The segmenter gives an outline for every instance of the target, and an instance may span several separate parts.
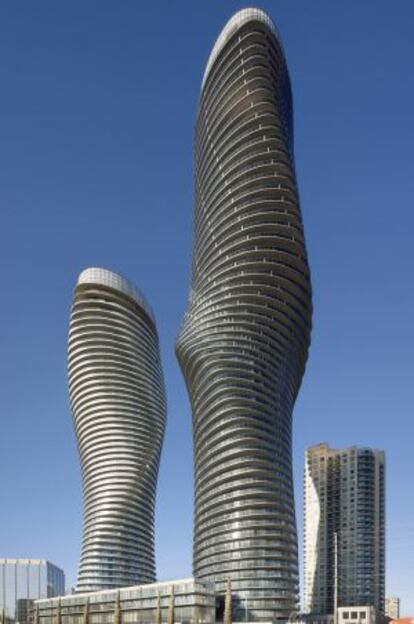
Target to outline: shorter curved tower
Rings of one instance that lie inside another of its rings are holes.
[[[166,403],[157,332],[153,315],[144,297],[133,284],[118,274],[99,268],[88,268],[80,274],[75,290],[69,332],[68,363],[70,398],[81,463],[84,505],[82,551],[78,576],[77,591],[94,591],[155,581],[154,530],[154,512],[158,470],[166,419]]]

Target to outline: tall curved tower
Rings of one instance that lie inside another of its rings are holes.
[[[154,533],[154,511],[158,469],[166,418],[166,404],[157,333],[154,317],[142,294],[125,278],[106,269],[90,268],[80,274],[75,291],[70,324],[68,357],[70,398],[81,463],[84,505],[82,550],[76,591],[90,591],[153,582],[155,578]]]
[[[219,591],[224,591],[226,579],[231,579],[238,619],[283,620],[297,607],[298,591],[297,539],[293,491],[291,440],[292,411],[305,368],[311,330],[311,287],[294,166],[292,110],[290,82],[281,42],[269,17],[259,9],[246,9],[234,14],[221,33],[209,57],[203,80],[196,124],[195,161],[195,211],[192,286],[188,308],[177,342],[177,353],[190,395],[193,417],[195,484],[194,572],[198,578],[215,580]]]

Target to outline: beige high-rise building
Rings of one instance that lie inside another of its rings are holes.
[[[332,449],[324,443],[309,448],[306,453],[304,488],[305,519],[304,526],[304,604],[305,612],[325,614],[334,612],[335,553],[335,533],[337,538],[338,606],[366,605],[374,607],[377,613],[384,613],[385,569],[385,452],[367,448],[352,447],[345,449]]]
[[[387,597],[385,600],[385,615],[395,620],[400,619],[400,598],[396,597]]]

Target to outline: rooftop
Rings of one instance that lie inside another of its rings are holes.
[[[207,79],[209,73],[215,61],[226,44],[235,33],[238,30],[247,23],[251,21],[259,21],[265,24],[273,33],[280,42],[280,38],[272,21],[268,14],[261,9],[257,8],[246,8],[240,10],[234,14],[226,24],[217,39],[209,57],[203,77],[202,84],[202,90]]]
[[[117,273],[103,268],[91,267],[82,271],[78,278],[77,285],[90,284],[95,284],[102,285],[120,292],[128,297],[141,307],[155,324],[155,320],[153,312],[143,293],[129,280]]]

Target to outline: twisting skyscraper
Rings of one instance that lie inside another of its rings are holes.
[[[298,589],[297,544],[291,461],[291,427],[292,411],[304,371],[310,338],[311,316],[311,286],[294,168],[292,111],[290,81],[282,47],[270,18],[260,9],[246,9],[235,14],[222,31],[210,55],[203,80],[196,127],[195,164],[195,219],[192,285],[189,306],[177,342],[177,352],[190,395],[193,413],[195,480],[194,574],[199,578],[214,579],[222,592],[229,577],[244,619],[273,620],[286,617],[297,607]]]
[[[129,281],[117,274],[103,269],[90,268],[81,273],[75,291],[69,332],[69,384],[72,410],[82,469],[84,505],[83,539],[77,591],[90,591],[155,581],[154,534],[154,508],[158,469],[166,418],[166,404],[157,333],[153,315],[143,296]]]

